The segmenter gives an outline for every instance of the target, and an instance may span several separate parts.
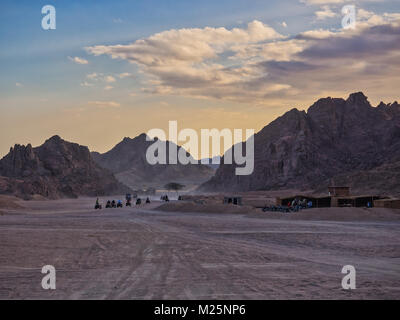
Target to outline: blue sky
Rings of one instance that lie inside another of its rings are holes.
[[[0,23],[1,67],[8,76],[12,74],[15,81],[37,82],[39,75],[42,83],[52,90],[57,88],[53,80],[58,77],[60,71],[63,72],[66,81],[77,74],[80,70],[71,69],[66,57],[84,54],[83,47],[98,44],[128,43],[135,40],[164,30],[210,26],[231,28],[255,19],[277,24],[291,17],[296,20],[292,30],[301,30],[305,27],[301,20],[307,21],[307,11],[312,13],[312,9],[300,4],[295,0],[289,10],[283,1],[260,1],[254,0],[249,7],[249,1],[196,1],[178,0],[168,1],[164,0],[136,1],[51,1],[57,11],[57,29],[53,31],[45,31],[41,29],[41,7],[51,2],[45,1],[9,1],[2,1],[2,6],[7,10],[2,10]],[[8,92],[7,83],[10,77],[1,77],[1,87],[2,93]],[[15,85],[10,82],[9,86]]]
[[[339,62],[323,57],[309,59],[302,54],[311,51],[324,42],[328,45],[341,34],[341,7],[345,4],[355,4],[362,17],[362,27],[352,35],[347,34],[342,37],[353,37],[361,43],[373,41],[366,36],[368,28],[397,23],[400,10],[400,1],[347,0],[305,0],[264,1],[252,0],[189,1],[185,0],[159,1],[7,1],[1,1],[0,20],[0,106],[2,114],[0,134],[0,155],[4,155],[14,143],[42,143],[44,139],[53,134],[88,145],[93,150],[105,151],[125,136],[134,136],[155,127],[166,127],[169,120],[179,120],[184,127],[203,128],[213,127],[252,128],[258,130],[283,112],[293,107],[305,108],[318,97],[330,94],[344,97],[354,90],[365,91],[374,104],[380,99],[396,100],[396,76],[389,72],[378,75],[367,84],[363,77],[368,71],[382,69],[383,62],[354,50],[354,77],[348,85],[342,84],[334,68],[327,68]],[[49,3],[56,8],[57,29],[45,31],[41,28],[41,8]],[[155,48],[169,52],[178,52],[178,56],[161,62]],[[224,28],[231,40],[213,41],[209,36],[218,36],[218,28]],[[182,51],[203,48],[203,37],[208,37],[204,42],[204,55],[190,52],[190,58],[179,56]],[[387,59],[396,59],[398,50],[387,46]],[[157,67],[138,56],[142,49],[151,61],[158,61]],[[310,31],[318,32],[319,40],[301,34]],[[303,84],[305,71],[311,82],[307,88]],[[193,30],[193,46],[189,37],[184,29]],[[280,71],[283,63],[288,73],[285,79]],[[216,83],[204,84],[205,80],[212,79],[215,72]],[[317,77],[323,69],[330,77]],[[144,45],[131,45],[142,38]],[[161,33],[154,46],[152,37]],[[235,33],[243,34],[244,40],[236,38]],[[166,31],[175,29],[177,34],[169,35]],[[263,31],[266,37],[254,40]],[[349,59],[342,59],[341,64],[349,64]],[[300,63],[304,68],[301,75],[298,69]],[[116,45],[123,46],[123,56]],[[384,79],[390,79],[390,83],[385,84]],[[326,35],[323,31],[336,33]],[[300,34],[303,40],[297,40]],[[75,61],[87,61],[82,64]]]

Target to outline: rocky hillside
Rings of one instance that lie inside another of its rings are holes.
[[[87,147],[82,146],[62,140],[59,136],[54,136],[46,141],[44,144],[36,148],[32,148],[30,144],[26,146],[16,145],[10,151],[4,158],[0,160],[0,194],[11,194],[26,198],[32,197],[34,195],[41,195],[49,198],[72,197],[76,197],[80,195],[93,196],[111,194],[121,194],[131,190],[118,182],[111,172],[100,167],[94,162]]]
[[[248,176],[235,176],[235,170],[236,166],[221,164],[214,177],[202,186],[201,190],[213,191],[230,190],[265,190],[289,188],[298,189],[317,189],[323,185],[328,185],[330,180],[336,177],[342,182],[354,186],[360,192],[377,188],[381,189],[385,182],[392,185],[386,185],[385,189],[399,192],[400,184],[392,179],[386,180],[385,176],[390,176],[392,168],[399,168],[394,164],[400,160],[400,106],[397,102],[387,105],[382,103],[377,107],[372,107],[363,93],[359,92],[350,95],[348,99],[324,98],[313,104],[307,111],[291,110],[268,125],[255,135],[254,139],[255,149],[255,168],[253,174]],[[365,180],[365,176],[375,177]]]
[[[135,189],[140,189],[146,187],[152,187],[159,188],[170,182],[178,182],[186,186],[195,185],[199,185],[210,179],[215,171],[205,165],[196,164],[182,165],[183,164],[150,165],[146,159],[146,152],[148,147],[154,143],[153,141],[146,141],[146,135],[142,134],[134,138],[125,138],[111,150],[104,154],[92,153],[94,160],[101,166],[108,169],[115,174],[118,180]],[[171,142],[167,142],[167,155],[170,146],[177,147]],[[182,148],[178,146],[178,150]]]

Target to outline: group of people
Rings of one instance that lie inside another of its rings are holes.
[[[142,201],[142,199],[141,198],[137,198],[136,203],[136,205],[141,205]],[[147,204],[151,203],[150,199],[148,198],[150,197],[147,197],[145,203]]]
[[[120,200],[116,200],[118,201],[112,200],[113,201],[108,200],[106,204],[106,208],[122,208],[123,206],[122,201]]]
[[[123,204],[121,200],[108,200],[106,204],[106,208],[122,208],[123,206]],[[95,209],[102,209],[102,205],[100,203],[98,197],[96,200]],[[131,198],[127,198],[126,201],[126,206],[131,206]],[[137,198],[136,203],[136,205],[140,205],[142,204],[142,200],[139,198]],[[149,197],[147,197],[145,202],[147,204],[151,203]]]
[[[161,196],[160,200],[167,202],[169,202],[169,198],[168,195],[164,195],[162,196]]]

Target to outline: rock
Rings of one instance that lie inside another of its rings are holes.
[[[116,175],[117,179],[127,185],[133,188],[142,188],[148,185],[162,187],[167,183],[172,181],[181,183],[185,185],[194,183],[198,185],[210,179],[214,173],[214,170],[206,165],[194,164],[183,165],[178,162],[178,164],[164,165],[157,164],[152,166],[147,162],[146,155],[147,148],[155,142],[146,140],[146,134],[142,134],[134,138],[125,138],[113,148],[104,154],[92,153],[94,160],[102,167],[108,169]],[[171,142],[167,141],[167,155],[170,146],[177,147]],[[178,146],[178,152],[181,147]]]
[[[372,107],[363,93],[359,92],[350,95],[348,99],[325,98],[319,100],[310,107],[307,112],[293,109],[269,124],[255,135],[255,168],[253,174],[248,176],[235,176],[236,165],[221,164],[214,177],[200,187],[201,191],[222,191],[226,190],[237,191],[284,189],[316,189],[322,185],[327,185],[332,178],[344,175],[351,178],[362,180],[362,173],[374,170],[374,178],[381,181],[371,182],[381,186],[385,175],[380,176],[377,172],[381,172],[386,168],[394,168],[386,165],[400,160],[400,109],[397,103],[390,105],[381,104],[377,107]],[[346,180],[348,184],[353,185],[362,190],[362,185],[355,181]],[[390,184],[399,192],[400,186],[394,182]],[[388,185],[386,189],[392,188]]]
[[[95,163],[87,147],[65,141],[58,136],[54,136],[46,141],[44,144],[36,148],[32,148],[30,144],[26,146],[16,145],[10,151],[0,162],[0,193],[16,195],[25,198],[29,198],[35,195],[40,195],[54,199],[62,197],[95,196],[99,196],[109,194],[122,194],[132,190],[118,182],[111,172],[102,168]]]

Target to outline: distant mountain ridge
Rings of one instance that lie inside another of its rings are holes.
[[[215,156],[211,158],[206,158],[199,160],[202,163],[208,166],[214,170],[217,170],[219,168],[221,161],[221,156]]]
[[[125,138],[113,148],[109,151],[103,154],[95,152],[92,153],[93,158],[98,164],[114,173],[118,180],[133,188],[154,187],[159,188],[170,182],[178,182],[186,185],[199,185],[211,178],[215,171],[206,165],[194,164],[183,165],[178,162],[177,164],[161,164],[151,165],[147,162],[146,155],[147,148],[155,142],[146,140],[147,134],[142,134],[134,138]],[[170,147],[177,148],[178,152],[182,147],[178,146],[172,142],[166,141],[167,154]],[[189,153],[186,154],[191,157]]]
[[[390,104],[380,103],[378,107],[372,107],[367,98],[362,92],[350,94],[347,100],[335,98],[328,98],[320,99],[309,108],[307,112],[293,109],[283,115],[272,122],[255,135],[255,168],[253,174],[248,176],[236,176],[234,171],[237,165],[221,164],[214,177],[201,186],[200,190],[207,191],[238,191],[284,189],[317,189],[328,185],[331,179],[337,177],[338,181],[349,185],[360,191],[378,189],[383,192],[389,192],[400,193],[400,184],[390,179],[385,187],[382,181],[384,176],[390,176],[392,168],[398,168],[400,163],[400,105],[396,102]],[[374,172],[375,179],[368,181],[369,185],[359,183],[369,172]],[[395,171],[392,175],[399,175]]]
[[[318,100],[307,111],[291,110],[272,122],[254,136],[255,154],[254,173],[248,176],[235,176],[236,165],[224,164],[224,157],[216,172],[206,165],[197,164],[185,165],[150,165],[146,159],[146,150],[154,142],[146,140],[146,135],[142,134],[135,138],[125,138],[109,151],[103,154],[94,152],[90,153],[87,147],[65,141],[58,136],[54,136],[38,147],[15,145],[6,156],[0,160],[0,194],[10,194],[25,198],[29,198],[38,195],[54,199],[62,197],[95,196],[121,194],[146,186],[159,187],[171,182],[195,186],[202,184],[198,191],[241,191],[286,189],[309,190],[323,190],[333,179],[335,183],[348,185],[358,192],[374,192],[400,195],[400,105],[396,102],[389,104],[381,103],[376,107],[372,107],[367,98],[362,92],[352,94],[346,99],[328,97]],[[167,142],[167,147],[182,149],[171,142]]]
[[[102,168],[95,163],[92,158],[88,148],[80,145],[62,140],[59,136],[53,136],[42,145],[33,149],[29,143],[27,146],[15,145],[5,157],[0,160],[0,194],[11,194],[28,199],[35,195],[39,195],[54,199],[64,197],[91,196],[96,196],[122,194],[131,190],[119,182],[118,182],[111,172]]]

